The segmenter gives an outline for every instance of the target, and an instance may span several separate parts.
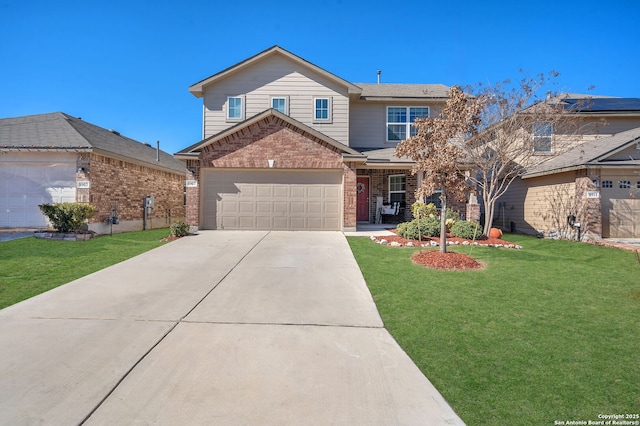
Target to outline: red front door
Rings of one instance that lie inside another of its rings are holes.
[[[357,179],[357,183],[356,187],[357,191],[357,221],[369,221],[369,177],[362,177],[358,176]]]

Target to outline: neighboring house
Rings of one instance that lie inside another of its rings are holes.
[[[570,226],[567,222],[568,216],[575,215],[582,238],[640,238],[640,98],[610,98],[603,97],[589,99],[573,113],[589,129],[571,150],[555,155],[554,141],[564,136],[542,126],[534,137],[539,138],[536,150],[550,158],[523,175],[521,179],[515,181],[509,190],[499,201],[494,224],[505,229],[525,233],[577,238],[578,228]],[[569,108],[581,101],[576,98],[563,99]],[[605,124],[597,125],[602,119],[606,120]]]
[[[13,118],[0,119],[0,228],[42,228],[47,226],[47,220],[38,208],[38,204],[66,202],[91,203],[96,209],[96,215],[89,221],[88,228],[98,233],[118,232],[165,227],[175,220],[184,220],[184,182],[185,170],[184,163],[156,147],[127,138],[112,130],[107,130],[60,112]],[[153,207],[145,209],[143,203],[153,197]],[[118,216],[119,223],[111,226],[110,217]]]
[[[279,47],[275,46],[192,85],[189,89],[193,95],[203,99],[203,140],[176,153],[176,157],[187,163],[187,197],[186,216],[189,224],[205,229],[352,230],[360,222],[375,222],[379,212],[378,199],[389,206],[387,212],[395,214],[395,220],[411,219],[410,208],[420,178],[411,174],[412,161],[393,157],[396,145],[414,133],[412,122],[415,118],[438,115],[448,96],[448,87],[437,84],[353,84]],[[458,206],[464,215],[464,203]]]

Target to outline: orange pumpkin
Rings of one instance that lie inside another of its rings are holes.
[[[502,237],[503,234],[501,230],[497,228],[491,228],[489,233],[489,237],[498,239]]]

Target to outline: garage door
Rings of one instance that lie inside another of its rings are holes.
[[[202,182],[202,225],[204,229],[259,230],[340,230],[342,211],[342,170],[321,171],[311,170],[204,170]]]
[[[38,204],[60,202],[74,202],[76,197],[75,158],[70,159],[74,162],[70,164],[63,162],[55,163],[23,162],[15,154],[12,158],[8,155],[7,161],[0,162],[0,227],[19,228],[38,228],[47,226],[47,220],[39,209]]]
[[[609,215],[609,237],[614,238],[640,238],[640,199],[609,199],[610,206]]]

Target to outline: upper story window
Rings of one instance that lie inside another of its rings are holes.
[[[283,96],[279,97],[272,97],[271,100],[271,108],[275,109],[284,114],[288,114],[288,98]]]
[[[232,121],[239,121],[244,119],[244,96],[239,96],[235,97],[229,96],[227,99],[227,112],[226,116],[227,120]]]
[[[387,107],[387,141],[394,142],[399,142],[417,134],[417,130],[412,124],[416,118],[429,118],[429,107]]]
[[[406,175],[390,175],[389,178],[389,202],[391,203],[400,202],[402,207],[404,207],[406,196]]]
[[[532,131],[533,143],[533,152],[536,154],[549,154],[553,152],[552,140],[553,130],[553,125],[549,122],[538,122],[534,123]]]
[[[331,98],[314,98],[314,111],[313,122],[331,122],[332,118],[332,111]]]

